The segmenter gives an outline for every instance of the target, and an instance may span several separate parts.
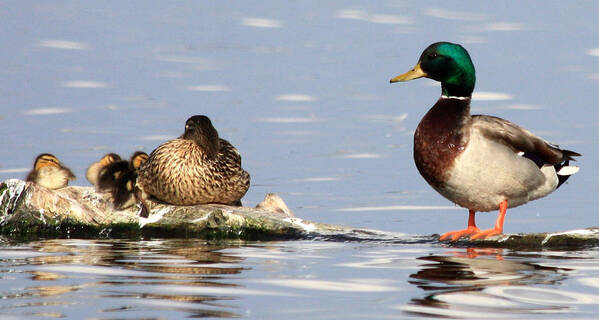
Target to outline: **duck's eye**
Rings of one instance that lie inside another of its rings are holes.
[[[41,159],[41,160],[53,163],[58,163],[58,160],[54,158],[50,157],[45,157]]]
[[[429,59],[433,59],[439,56],[438,55],[436,52],[432,52],[434,53],[429,53],[428,56]]]

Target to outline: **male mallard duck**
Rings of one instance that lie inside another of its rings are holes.
[[[448,232],[441,236],[441,240],[449,238],[456,240],[465,235],[472,235],[471,239],[485,238],[502,233],[505,214],[508,207],[515,207],[547,195],[555,190],[577,171],[577,167],[569,166],[569,161],[580,154],[567,150],[562,150],[509,121],[491,116],[470,114],[470,102],[475,83],[475,70],[468,53],[461,45],[445,42],[438,42],[425,49],[415,67],[411,70],[390,80],[391,83],[426,77],[442,83],[442,96],[422,119],[414,134],[414,159],[419,172],[434,189],[451,201],[469,210],[468,229]],[[482,231],[475,225],[475,212],[495,210],[499,208],[499,214],[494,228]]]
[[[53,154],[44,153],[37,156],[34,162],[34,166],[32,170],[26,177],[26,181],[30,181],[49,189],[57,189],[65,187],[68,185],[69,180],[75,180],[75,176],[69,168],[63,166],[60,162]]]
[[[86,172],[86,178],[92,185],[96,186],[98,183],[98,179],[101,169],[107,166],[112,163],[119,161],[122,158],[118,154],[112,153],[108,153],[102,157],[99,161],[92,163],[88,168]]]
[[[208,117],[196,115],[186,120],[185,131],[179,138],[165,142],[152,152],[147,161],[138,169],[137,190],[136,195],[142,204],[141,216],[147,216],[147,208],[143,202],[149,196],[170,204],[179,205],[191,205],[213,203],[240,205],[240,200],[248,190],[250,183],[250,176],[241,166],[241,157],[237,149],[227,141],[219,138],[217,130],[213,126]]]
[[[150,157],[145,152],[137,151],[131,157],[129,163],[129,168],[118,173],[114,172],[109,176],[118,176],[114,184],[111,188],[111,192],[115,207],[120,209],[129,207],[135,204],[134,193],[134,188],[137,177],[137,171],[142,164]]]
[[[136,151],[131,157],[129,161],[125,160],[120,160],[112,162],[103,167],[99,170],[97,186],[98,190],[103,191],[108,191],[115,190],[118,184],[118,180],[126,173],[131,171],[135,172],[139,167],[148,157],[147,153],[140,151]]]

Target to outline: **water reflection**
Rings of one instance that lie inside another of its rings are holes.
[[[188,86],[187,89],[189,91],[195,91],[212,92],[216,92],[231,91],[231,88],[227,86],[223,85],[197,85],[195,86]]]
[[[24,112],[25,115],[31,115],[35,116],[40,115],[49,115],[67,113],[71,112],[75,112],[75,110],[68,108],[58,108],[54,107],[56,108],[43,108],[31,109]]]
[[[49,48],[57,49],[76,50],[86,50],[88,49],[87,45],[78,42],[63,40],[43,40],[39,42],[39,46]]]
[[[423,14],[431,17],[445,19],[450,20],[473,21],[489,20],[489,16],[485,14],[478,13],[472,12],[459,11],[451,10],[443,8],[434,7],[432,8],[428,8],[424,9]]]
[[[106,88],[110,87],[105,83],[100,81],[80,80],[76,80],[74,81],[67,81],[61,82],[61,86],[63,87],[70,88],[84,88],[91,89]]]
[[[566,280],[573,269],[547,266],[520,259],[510,255],[509,260],[504,257],[504,250],[496,248],[468,248],[454,251],[448,256],[434,255],[417,258],[426,262],[417,273],[411,274],[409,282],[425,291],[427,295],[423,298],[415,298],[400,309],[410,314],[476,318],[490,315],[509,318],[516,314],[569,312],[575,304],[589,304],[599,302],[599,295],[570,292],[558,289],[559,285]],[[537,285],[549,286],[542,288]]]
[[[558,251],[518,252],[495,248],[451,248],[440,246],[431,240],[406,242],[365,241],[353,242],[320,241],[260,242],[215,242],[196,240],[111,241],[64,240],[42,241],[0,249],[0,318],[62,317],[75,318],[91,317],[106,319],[141,318],[225,317],[272,318],[290,317],[308,319],[339,318],[350,319],[412,317],[489,318],[520,318],[549,313],[572,314],[583,316],[593,314],[599,301],[597,272],[599,251],[562,252]]]
[[[283,94],[285,95],[280,95],[275,98],[276,100],[280,101],[301,102],[311,102],[316,100],[315,98],[309,95],[301,94]]]
[[[261,28],[281,28],[283,24],[279,21],[274,19],[265,18],[247,17],[248,18],[243,18],[242,23],[242,25],[250,27]]]
[[[71,308],[84,308],[87,303],[112,306],[98,311],[111,313],[111,317],[120,317],[122,312],[136,311],[137,316],[151,315],[159,310],[163,312],[173,311],[185,313],[192,317],[240,317],[225,302],[246,295],[274,295],[278,293],[266,291],[251,290],[230,282],[228,276],[241,274],[247,268],[240,265],[244,258],[225,254],[218,250],[237,246],[233,244],[222,245],[199,241],[151,241],[147,242],[51,240],[34,243],[30,246],[0,251],[0,270],[4,284],[1,290],[0,315],[5,316],[52,315],[60,317],[67,316],[61,312],[56,312],[53,308],[67,305]],[[23,288],[11,284],[29,278],[29,285]]]
[[[344,9],[336,12],[335,17],[341,19],[356,20],[369,22],[377,24],[414,24],[414,18],[405,16],[394,15],[386,14],[372,14],[362,10],[348,9]]]

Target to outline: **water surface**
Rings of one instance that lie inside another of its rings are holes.
[[[143,1],[99,3],[7,1],[0,10],[2,46],[0,53],[0,179],[23,178],[38,153],[53,152],[79,176],[76,185],[86,185],[84,169],[108,151],[127,156],[139,149],[149,152],[162,142],[182,133],[184,121],[193,114],[208,114],[223,137],[239,148],[253,184],[243,202],[253,207],[268,192],[278,192],[299,218],[414,235],[427,235],[464,227],[467,215],[432,190],[417,173],[412,160],[412,134],[420,119],[441,93],[438,85],[426,79],[391,86],[387,80],[412,68],[425,46],[441,40],[461,43],[471,52],[478,74],[472,111],[507,118],[554,142],[583,154],[578,163],[582,170],[551,196],[508,211],[505,232],[553,232],[596,226],[597,191],[598,110],[595,95],[599,79],[598,5],[593,2],[487,2],[321,1],[177,2]],[[498,317],[590,317],[596,310],[595,250],[527,253],[507,251],[475,253],[431,243],[340,243],[318,242],[210,244],[172,240],[151,242],[35,242],[7,248],[3,272],[3,315],[76,318],[87,311],[97,318],[207,316],[267,318],[341,318],[353,318],[418,317],[422,314],[477,318],[490,305]],[[495,213],[478,215],[479,226],[492,226]]]
[[[371,319],[440,317],[473,318],[594,318],[599,300],[598,253],[595,249],[578,252],[517,252],[499,249],[443,247],[431,242],[405,243],[345,243],[310,241],[272,242],[209,242],[198,240],[104,241],[70,240],[50,240],[5,247],[0,252],[0,275],[3,285],[0,291],[0,315],[4,318],[13,318],[163,319],[204,317],[217,318],[245,317],[259,319],[279,319],[283,317],[298,319]]]

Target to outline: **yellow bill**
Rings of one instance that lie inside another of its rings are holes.
[[[414,68],[409,71],[405,73],[395,77],[390,80],[390,83],[409,81],[410,80],[416,79],[427,76],[427,74],[421,69],[420,64],[419,62]]]

